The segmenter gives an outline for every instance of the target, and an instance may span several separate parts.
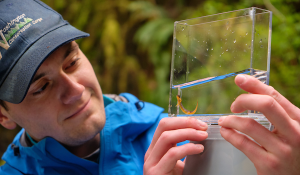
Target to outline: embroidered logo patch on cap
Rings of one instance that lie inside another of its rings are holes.
[[[0,30],[0,37],[1,35],[0,43],[0,47],[1,47],[7,50],[14,41],[16,38],[20,36],[20,34],[33,25],[37,23],[42,21],[44,19],[40,18],[38,19],[33,21],[33,19],[25,17],[25,14],[23,14],[10,21],[5,28],[1,29]],[[2,57],[1,51],[0,54],[0,61]],[[7,34],[2,34],[5,33]],[[23,22],[22,20],[23,18]]]
[[[32,78],[39,67],[46,58],[56,49],[62,45],[76,39],[89,36],[90,35],[75,28],[63,19],[61,15],[39,0],[0,0],[0,80],[0,99],[6,101],[13,103],[20,103],[25,97]]]

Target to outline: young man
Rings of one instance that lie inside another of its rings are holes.
[[[201,141],[207,137],[206,124],[193,118],[165,118],[161,108],[152,104],[140,102],[137,98],[129,94],[122,94],[116,100],[102,95],[101,89],[91,65],[74,40],[89,36],[86,33],[79,31],[64,21],[60,15],[43,3],[37,0],[0,0],[0,123],[5,127],[12,130],[17,124],[24,128],[16,137],[3,156],[6,164],[0,168],[0,174],[150,174],[182,174],[184,162],[179,161],[187,155],[203,152],[203,146],[190,143],[180,146],[175,144],[186,140]],[[276,91],[270,87],[249,76],[239,75],[236,79],[236,84],[243,89],[253,94],[240,95],[232,105],[232,112],[241,112],[247,109],[261,111],[274,124],[275,130],[270,132],[252,120],[230,116],[220,119],[219,124],[224,128],[220,131],[224,138],[246,154],[255,165],[259,174],[299,174],[300,142],[300,110],[289,102]],[[243,135],[239,134],[235,130],[241,131],[252,137],[257,142],[253,142]]]
[[[167,116],[162,113],[162,108],[149,103],[139,101],[135,96],[126,93],[116,98],[122,100],[116,100],[102,95],[101,89],[91,65],[74,40],[89,35],[76,29],[66,22],[59,14],[43,3],[37,0],[0,0],[0,7],[0,124],[6,128],[13,129],[18,125],[23,128],[1,158],[7,163],[0,168],[0,174],[116,174],[143,174],[144,156],[150,144],[156,129],[155,141],[156,146],[152,145],[149,160],[156,165],[160,162],[160,166],[173,165],[161,168],[161,172],[166,171],[170,172],[174,167],[174,160],[178,160],[189,154],[199,153],[203,151],[203,146],[188,144],[179,148],[184,150],[177,156],[161,161],[161,157],[178,142],[189,140],[201,141],[207,137],[206,124],[197,120],[181,118],[175,119],[161,119]],[[161,122],[157,129],[157,124]]]

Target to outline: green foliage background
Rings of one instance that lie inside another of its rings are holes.
[[[300,72],[299,67],[300,56],[299,52],[300,40],[300,2],[296,0],[225,0],[218,1],[202,0],[162,0],[158,1],[152,0],[42,0],[47,4],[59,12],[68,21],[77,28],[89,33],[92,36],[78,41],[82,50],[90,60],[93,66],[101,86],[104,93],[113,93],[118,94],[122,92],[129,92],[139,97],[140,99],[154,103],[167,109],[168,103],[170,62],[171,58],[172,45],[173,25],[175,21],[240,9],[255,6],[273,11],[273,22],[270,84],[297,106],[300,106],[300,95],[298,87],[300,87]],[[0,126],[0,156],[4,152],[6,148],[19,128],[13,131],[9,131]]]

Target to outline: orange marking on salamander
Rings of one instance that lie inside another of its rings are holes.
[[[179,104],[179,106],[183,113],[184,112],[186,114],[194,114],[197,110],[198,104],[198,100],[197,103],[196,108],[192,111],[190,111],[184,108],[181,102],[182,102],[182,100],[180,96],[181,95],[176,95],[177,101],[177,105],[175,106],[178,106]]]

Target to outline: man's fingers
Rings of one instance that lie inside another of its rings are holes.
[[[282,150],[278,150],[279,144],[282,144],[281,140],[273,133],[271,132],[263,126],[254,120],[250,118],[244,118],[236,116],[227,116],[219,119],[219,125],[225,128],[229,128],[237,130],[249,136],[262,146],[268,150],[269,152],[276,153],[280,152]],[[276,147],[273,145],[277,145]]]
[[[164,157],[166,153],[173,149],[175,144],[186,140],[199,141],[201,141],[207,138],[207,132],[188,128],[189,129],[181,129],[163,132],[161,136],[158,140],[153,149],[150,156],[148,157],[147,162],[154,164],[158,162]]]
[[[155,171],[160,173],[158,174],[166,174],[172,171],[175,167],[177,163],[185,164],[183,162],[179,162],[177,161],[188,155],[198,154],[202,152],[203,152],[204,148],[203,145],[199,144],[189,143],[184,145],[176,147],[173,147],[166,152],[161,159],[154,167],[157,171]],[[152,166],[152,162],[146,162],[144,166],[145,166],[146,169],[148,165],[150,167]],[[181,165],[183,171],[183,164],[182,166]]]
[[[161,120],[156,130],[151,143],[145,155],[145,160],[146,160],[151,152],[157,141],[160,137],[163,132],[165,131],[181,129],[188,128],[192,128],[198,130],[206,130],[208,126],[207,125],[207,124],[201,121],[191,117],[168,117],[170,118],[165,118]]]
[[[284,109],[291,118],[300,122],[300,117],[299,112],[300,114],[300,109],[298,108],[289,101],[277,91],[272,87],[264,84],[257,79],[248,75],[243,75],[239,74],[241,75],[237,75],[235,79],[235,83],[241,88],[246,91],[255,94],[260,94],[267,95],[275,99]]]
[[[253,110],[258,111],[264,114],[280,133],[290,138],[293,137],[291,134],[296,132],[293,126],[296,122],[289,117],[289,116],[280,104],[273,98],[267,95],[251,94],[242,94],[235,100],[231,107],[232,112],[237,113],[244,112],[242,111],[249,110]]]
[[[267,152],[261,147],[253,141],[246,136],[237,132],[237,131],[223,127],[222,127],[220,131],[221,134],[223,138],[229,142],[234,146],[241,151],[254,163],[261,162],[262,159],[270,155],[266,155],[270,153]]]

